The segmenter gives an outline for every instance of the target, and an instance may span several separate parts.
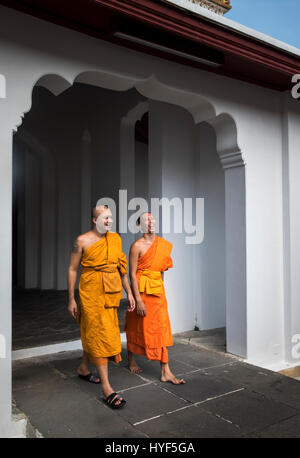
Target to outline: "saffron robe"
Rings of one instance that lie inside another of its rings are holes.
[[[80,304],[80,319],[81,337],[83,349],[88,355],[91,361],[96,364],[107,364],[107,358],[111,359],[118,363],[121,359],[121,343],[117,308],[122,297],[122,283],[120,274],[127,274],[127,260],[125,255],[122,251],[122,243],[119,234],[111,232],[107,232],[104,237],[87,248],[83,253],[81,264],[82,268],[79,286]]]
[[[149,360],[158,360],[164,363],[168,362],[168,352],[167,347],[173,345],[173,341],[164,286],[161,276],[161,272],[173,267],[173,262],[170,256],[172,248],[172,244],[163,238],[156,236],[153,243],[145,253],[138,259],[136,276],[141,297],[146,307],[146,316],[143,317],[137,314],[136,309],[132,312],[127,312],[126,317],[125,329],[127,337],[127,349],[133,353],[146,356]]]

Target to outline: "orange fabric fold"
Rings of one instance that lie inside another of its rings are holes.
[[[148,358],[146,359],[152,360],[159,361],[163,363],[167,363],[168,361],[168,351],[167,347],[151,348],[147,347],[145,348],[136,344],[131,343],[127,342],[127,349],[131,352],[138,355],[145,356]]]
[[[111,361],[117,364],[121,361],[122,361],[121,355],[119,354],[114,356],[108,357],[100,357],[96,358],[96,357],[89,356],[91,362],[98,366],[107,365],[109,361]]]
[[[96,363],[101,363],[101,359],[113,357],[115,361],[120,358],[121,346],[119,324],[117,312],[117,308],[123,295],[120,274],[127,274],[127,262],[125,254],[122,251],[122,242],[118,233],[107,232],[104,237],[86,249],[83,254],[81,262],[82,269],[79,286],[80,304],[80,316],[81,338],[84,351],[88,354],[90,359]]]
[[[146,294],[147,288],[140,288],[142,278],[146,271],[157,272],[161,272],[173,267],[173,262],[171,256],[172,244],[163,238],[156,236],[154,241],[144,255],[139,258],[137,266],[137,279],[139,287],[141,297],[146,307],[146,317],[137,316],[136,309],[132,312],[127,312],[126,317],[125,329],[127,338],[127,349],[139,355],[142,350],[147,358],[153,360],[158,360],[164,362],[168,362],[168,356],[167,347],[173,345],[173,341],[164,286],[162,281],[161,290],[149,287],[148,292],[152,292],[155,294]],[[157,274],[151,276],[157,281]],[[135,349],[135,351],[130,350],[130,348]]]

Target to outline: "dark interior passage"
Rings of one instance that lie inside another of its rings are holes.
[[[13,350],[74,340],[80,337],[80,327],[68,313],[67,274],[72,245],[77,236],[91,229],[91,209],[100,197],[111,197],[117,204],[120,185],[120,127],[122,118],[143,98],[134,90],[120,92],[76,83],[57,97],[41,86],[33,89],[31,110],[25,114],[22,124],[14,135],[13,150]],[[124,307],[120,307],[120,326],[123,330]]]

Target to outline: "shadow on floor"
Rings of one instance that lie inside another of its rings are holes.
[[[68,295],[67,291],[39,290],[13,290],[13,305],[12,309],[13,321],[12,336],[13,334],[13,350],[17,350],[22,349],[47,345],[80,339],[80,329],[78,324],[70,315],[67,309],[67,301]],[[120,329],[123,331],[127,302],[126,300],[122,300],[118,312],[120,325]],[[78,302],[78,290],[75,295]]]

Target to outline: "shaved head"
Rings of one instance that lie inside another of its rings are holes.
[[[92,219],[94,218],[98,219],[97,218],[102,212],[103,211],[108,209],[108,205],[103,205],[96,207],[98,206],[93,207],[92,212]]]
[[[141,214],[139,218],[138,216],[137,223],[137,225],[140,225],[141,223],[141,218],[143,218],[143,216],[147,214],[147,215],[151,215],[151,213],[149,212],[145,212]]]

